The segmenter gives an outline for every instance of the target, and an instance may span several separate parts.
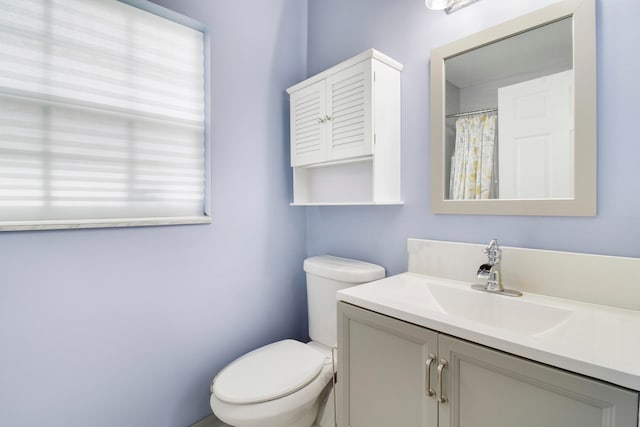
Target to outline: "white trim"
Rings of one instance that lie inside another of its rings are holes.
[[[371,206],[375,205],[382,206],[386,205],[390,206],[397,205],[404,205],[404,201],[392,202],[321,202],[299,203],[291,202],[289,206]]]
[[[205,134],[204,143],[205,181],[204,198],[204,214],[209,217],[212,212],[212,191],[213,185],[212,162],[212,138],[213,132],[212,125],[213,97],[212,90],[213,88],[211,76],[212,65],[211,36],[209,29],[205,26],[203,30],[204,44],[204,80],[205,100],[204,123],[204,130]]]
[[[0,231],[23,231],[44,230],[67,229],[101,228],[114,227],[133,227],[148,226],[171,225],[198,224],[210,224],[212,221],[210,216],[195,216],[191,217],[167,217],[133,218],[100,219],[82,220],[66,220],[44,221],[12,221],[0,222]]]
[[[152,2],[148,0],[116,0],[120,2],[150,13],[190,28],[204,32],[208,32],[208,26],[194,19]]]

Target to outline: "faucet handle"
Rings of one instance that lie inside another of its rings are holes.
[[[482,250],[483,253],[487,254],[490,263],[495,263],[499,262],[501,255],[502,250],[499,247],[497,239],[496,239],[491,240],[491,241],[487,247]]]
[[[484,250],[483,248],[483,252],[487,253],[491,251],[498,250],[500,250],[499,247],[497,239],[492,239],[489,244]]]

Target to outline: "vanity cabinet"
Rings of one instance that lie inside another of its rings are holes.
[[[339,302],[338,313],[338,380],[337,384],[339,420],[339,427],[382,427],[397,426],[426,427],[437,426],[438,418],[438,405],[435,399],[425,398],[426,378],[426,361],[430,354],[437,354],[438,336],[436,332],[364,310]],[[432,389],[437,385],[431,381]]]
[[[338,369],[338,422],[340,427],[385,427],[389,426],[452,427],[540,427],[638,427],[638,393],[633,391],[508,354],[341,302],[338,308],[338,346],[340,355]]]
[[[402,66],[390,58],[372,49],[287,89],[290,96],[290,154],[294,177],[294,205],[321,204],[391,204],[400,203],[400,73]]]

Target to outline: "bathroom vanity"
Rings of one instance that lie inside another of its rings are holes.
[[[339,425],[343,427],[425,426],[493,427],[497,426],[634,427],[639,426],[640,362],[640,311],[534,294],[526,291],[520,299],[471,290],[469,282],[417,273],[421,268],[416,261],[421,255],[414,252],[421,242],[427,251],[440,246],[438,241],[410,241],[409,272],[338,292],[338,344],[340,357],[338,375]],[[570,254],[593,264],[621,261],[606,257]],[[471,260],[456,256],[459,268],[466,269]],[[547,251],[531,251],[551,257],[558,253]],[[506,250],[507,259],[515,259],[513,251]],[[637,266],[640,260],[625,259]],[[469,249],[461,245],[460,254]],[[506,280],[513,276],[507,271]]]

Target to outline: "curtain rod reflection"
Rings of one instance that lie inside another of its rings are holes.
[[[485,113],[496,112],[499,110],[496,108],[485,108],[487,109],[473,110],[475,111],[464,112],[452,114],[447,115],[446,118],[451,118],[468,116],[473,115]]]

